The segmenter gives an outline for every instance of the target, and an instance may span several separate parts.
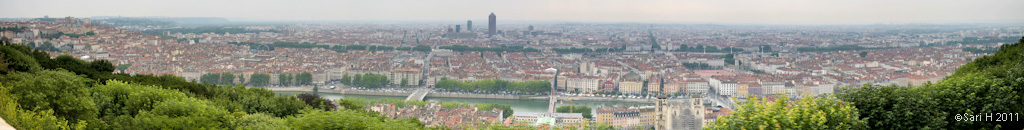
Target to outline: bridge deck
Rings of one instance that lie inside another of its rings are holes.
[[[418,89],[411,94],[405,99],[407,100],[413,100],[422,101],[429,92],[429,89],[423,88],[419,89]]]

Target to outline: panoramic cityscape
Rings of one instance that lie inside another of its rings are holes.
[[[351,9],[328,8],[312,3],[269,1],[245,4],[250,6],[280,4],[293,11],[218,12],[213,10],[249,9],[211,1],[212,7],[161,2],[113,1],[135,6],[122,9],[140,11],[119,13],[114,10],[89,7],[72,7],[43,11],[25,11],[22,6],[38,6],[36,1],[3,1],[0,17],[0,37],[3,42],[0,82],[0,129],[653,129],[658,130],[731,129],[1022,129],[1018,114],[1024,111],[1024,46],[1024,17],[1007,12],[1024,12],[1020,1],[938,2],[947,5],[894,3],[927,11],[907,11],[892,5],[872,7],[880,1],[823,3],[810,1],[788,1],[792,4],[760,3],[649,1],[645,3],[689,7],[748,6],[759,3],[781,8],[751,8],[725,11],[717,9],[676,9],[668,6],[634,7],[638,3],[607,1],[447,1],[479,6],[434,10],[408,6],[386,7],[387,2],[405,2],[427,6],[442,4],[395,0],[367,2],[322,2],[318,4],[343,4]],[[796,13],[784,7],[832,11],[831,16],[816,19],[817,14]],[[139,7],[166,8],[152,4],[193,7],[211,14],[178,9],[156,10]],[[848,11],[845,5],[894,12]],[[949,11],[944,6],[977,9],[974,13]],[[709,17],[691,10],[703,10],[723,17]],[[95,5],[74,1],[51,1],[66,4]],[[351,13],[359,9],[385,12]],[[951,19],[940,14],[960,14]],[[512,7],[495,7],[491,4],[506,4]],[[396,15],[394,11],[406,11],[407,15]],[[618,5],[630,7],[599,9]]]

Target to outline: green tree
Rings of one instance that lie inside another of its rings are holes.
[[[99,117],[126,115],[133,116],[142,111],[148,111],[153,109],[157,103],[162,102],[167,100],[187,98],[185,94],[178,91],[165,89],[154,86],[149,86],[134,84],[130,84],[115,80],[106,82],[108,84],[95,86],[92,90],[92,98],[98,108],[99,106]]]
[[[244,84],[246,83],[245,80],[244,74],[241,74],[237,75],[238,80],[238,84]]]
[[[357,86],[362,86],[364,83],[365,82],[362,77],[362,74],[356,74],[353,79],[352,81],[352,85],[353,84]]]
[[[145,129],[204,129],[219,128],[225,125],[228,125],[228,111],[219,108],[204,100],[200,100],[192,98],[184,98],[180,99],[174,99],[156,103],[154,107],[151,111],[144,111],[139,113],[133,120],[133,126],[130,128]]]
[[[828,129],[868,129],[867,120],[860,118],[858,110],[849,103],[841,101],[832,95],[828,94],[822,96],[812,98],[808,97],[792,103],[784,94],[776,97],[784,97],[773,100],[768,100],[755,97],[748,97],[749,100],[741,105],[730,115],[718,117],[715,123],[703,129],[813,129],[817,130]]]
[[[359,112],[346,110],[340,111],[330,111],[308,110],[304,110],[301,115],[287,118],[287,124],[293,129],[300,129],[304,130],[311,129],[350,129],[354,130],[359,129],[369,129],[378,125],[387,125],[382,123],[384,122],[383,118],[376,118]],[[400,126],[401,124],[396,123],[390,125]]]
[[[569,105],[565,106],[560,106],[556,108],[556,112],[561,113],[580,113],[582,114],[584,118],[593,119],[591,114],[592,109],[590,107],[586,106],[580,106]]]
[[[95,60],[90,63],[89,64],[89,68],[93,70],[97,71],[101,73],[110,73],[114,71],[115,70],[115,66],[114,68],[113,64],[106,60]]]
[[[278,76],[279,84],[283,86],[287,86],[290,85],[290,81],[291,79],[289,78],[289,74],[282,73],[278,74]]]
[[[92,83],[92,80],[86,78],[64,70],[59,69],[55,71],[48,70],[35,73],[16,72],[2,77],[0,81],[5,81],[11,88],[9,94],[16,95],[17,102],[21,105],[21,109],[41,112],[49,110],[53,111],[55,116],[74,122],[96,119],[98,110],[92,100],[88,95],[90,92],[87,85]]]
[[[3,59],[7,66],[9,70],[13,71],[32,72],[43,70],[42,66],[32,57],[23,53],[23,50],[16,49],[16,47],[8,46],[0,47],[0,55]],[[21,49],[27,49],[26,47]],[[1,73],[6,73],[5,71]],[[48,58],[48,56],[44,58]]]
[[[119,70],[120,73],[124,73],[125,70],[133,64],[120,64],[114,67],[118,70]]]
[[[271,77],[269,74],[263,73],[255,73],[250,76],[250,84],[254,85],[255,86],[264,86],[268,85]]]
[[[300,100],[304,102],[308,105],[313,107],[314,108],[321,109],[327,111],[334,110],[337,108],[333,105],[332,101],[325,99],[317,95],[306,93],[301,93],[303,94],[298,94],[296,97]]]
[[[270,129],[277,130],[287,130],[291,129],[287,125],[284,119],[274,117],[270,115],[259,113],[250,114],[244,115],[240,117],[232,122],[236,129],[261,129],[272,130]]]
[[[721,55],[721,59],[722,57],[725,63],[726,63],[735,65],[736,63],[735,59],[734,58],[734,54],[730,53],[722,56]]]
[[[868,53],[866,52],[860,52],[859,55],[861,57],[866,57]]]
[[[235,75],[229,72],[225,72],[220,74],[220,79],[218,84],[220,84],[229,85],[234,84]]]
[[[21,109],[14,96],[8,93],[10,88],[6,86],[0,85],[0,109],[0,115],[6,122],[8,124],[17,129],[56,129],[67,130],[72,128],[81,129],[85,125],[69,126],[68,121],[54,116],[53,110],[46,110],[38,112]]]
[[[295,79],[298,84],[303,85],[308,85],[312,84],[312,80],[313,78],[311,73],[307,72],[303,72],[303,73],[296,74]]]
[[[351,85],[352,79],[352,77],[347,74],[344,74],[346,75],[342,75],[344,76],[342,77],[340,82],[345,85]]]
[[[407,84],[408,86],[408,79],[404,78],[400,81],[400,86],[405,87]]]
[[[220,73],[206,73],[208,74],[203,74],[200,78],[200,82],[202,83],[215,84],[219,84],[221,79]]]
[[[869,120],[869,126],[873,129],[894,129],[909,128],[932,129],[943,128],[946,124],[945,119],[949,118],[948,114],[940,110],[938,106],[938,102],[916,87],[903,87],[892,85],[882,86],[866,84],[862,87],[850,87],[844,88],[843,92],[836,95],[838,98],[848,102],[853,102],[853,106],[857,108],[862,118]]]

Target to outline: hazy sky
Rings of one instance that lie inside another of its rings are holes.
[[[52,17],[129,16],[213,17],[222,17],[231,20],[325,21],[375,20],[388,21],[463,21],[469,19],[483,23],[489,13],[494,12],[499,20],[522,21],[622,22],[695,23],[742,23],[765,24],[862,24],[885,23],[963,23],[986,22],[1024,22],[1024,0],[0,0],[0,17],[6,18],[17,17],[40,17],[47,15]]]

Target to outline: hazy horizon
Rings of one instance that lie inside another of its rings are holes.
[[[1024,12],[1024,8],[1019,8],[1014,6],[1024,5],[1024,1],[1016,0],[988,0],[984,1],[928,0],[889,1],[881,0],[847,0],[827,1],[805,0],[782,1],[768,0],[749,1],[729,0],[708,0],[686,1],[660,0],[621,1],[607,0],[556,0],[552,1],[532,0],[498,1],[458,0],[428,1],[401,0],[355,1],[331,1],[311,0],[287,1],[257,0],[253,1],[193,0],[167,1],[101,0],[97,1],[47,0],[20,1],[16,0],[0,0],[0,18],[36,18],[45,16],[56,17],[83,17],[106,16],[141,17],[157,16],[164,17],[220,17],[236,22],[257,21],[278,22],[313,21],[345,21],[349,22],[370,21],[395,21],[399,22],[414,21],[439,22],[471,20],[485,24],[487,15],[494,11],[500,22],[590,22],[613,23],[699,23],[722,24],[862,24],[893,23],[1024,23],[1024,15],[1015,15],[1016,12]]]

